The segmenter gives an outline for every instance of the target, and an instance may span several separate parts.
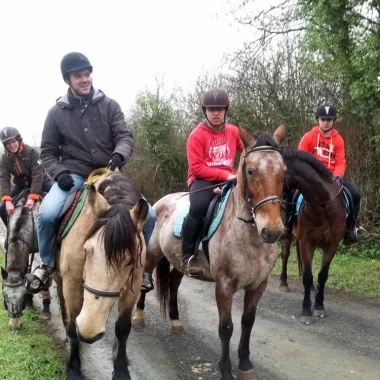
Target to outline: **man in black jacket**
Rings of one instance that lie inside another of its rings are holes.
[[[56,250],[56,223],[69,194],[83,187],[84,182],[91,172],[95,169],[108,166],[111,159],[110,169],[121,168],[129,159],[133,151],[133,136],[125,122],[124,115],[118,103],[114,100],[108,97],[101,91],[92,87],[92,67],[88,59],[81,53],[74,52],[66,55],[61,62],[61,70],[64,81],[70,86],[66,94],[59,98],[54,106],[50,109],[43,129],[41,147],[41,157],[43,165],[50,176],[56,181],[41,207],[38,219],[38,232],[40,256],[43,264],[35,269],[33,273],[37,280],[30,283],[30,290],[36,292],[40,290],[54,272],[54,254]],[[156,216],[154,210],[150,207],[148,220],[144,229],[144,235],[147,246],[154,227]]]

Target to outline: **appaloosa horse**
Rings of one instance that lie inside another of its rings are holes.
[[[80,353],[80,341],[92,343],[102,338],[111,309],[117,299],[119,315],[114,327],[117,340],[113,379],[130,379],[126,349],[126,343],[130,332],[132,311],[141,287],[145,258],[145,243],[142,237],[142,230],[148,214],[148,204],[128,178],[119,172],[107,172],[94,184],[87,185],[87,198],[78,218],[62,241],[58,262],[58,274],[57,283],[62,312],[62,316],[70,343],[70,354],[67,366],[67,379],[82,379]]]
[[[216,301],[219,313],[219,335],[222,346],[222,351],[219,366],[223,380],[233,380],[229,349],[230,341],[233,331],[231,312],[233,295],[240,289],[245,290],[244,307],[241,323],[242,332],[238,351],[239,357],[238,379],[257,379],[250,358],[249,342],[258,303],[267,285],[268,277],[273,268],[278,255],[277,241],[282,234],[283,226],[280,211],[280,199],[283,189],[283,181],[286,168],[277,146],[284,137],[285,132],[284,127],[278,127],[273,137],[264,133],[250,134],[240,127],[239,133],[245,149],[241,156],[238,172],[237,185],[233,189],[227,203],[223,218],[219,227],[210,240],[208,245],[210,264],[202,255],[205,271],[202,280],[216,282]],[[173,226],[180,212],[189,202],[189,198],[183,193],[176,193],[165,196],[154,205],[157,216],[156,226],[149,245],[145,271],[152,272],[157,265],[157,287],[160,300],[164,308],[169,302],[169,314],[174,332],[182,332],[183,328],[179,317],[177,301],[178,290],[183,276],[181,272],[181,241],[173,235]],[[133,322],[136,327],[144,327],[144,318],[143,314],[145,295],[142,291],[137,305],[137,309]],[[170,271],[170,263],[173,267]]]
[[[37,223],[37,216],[39,211],[40,201],[36,202],[32,210],[24,207],[29,195],[29,189],[25,189],[12,201],[16,204],[14,213],[8,216],[7,235],[7,245],[5,269],[1,267],[2,283],[2,289],[5,308],[10,316],[9,329],[19,329],[21,326],[21,316],[24,309],[33,307],[33,295],[28,293],[24,285],[24,275],[30,270],[29,259],[29,255],[38,252]],[[47,290],[42,293],[43,299],[43,309],[41,315],[45,320],[51,318],[50,309],[50,292]]]
[[[314,316],[325,317],[324,303],[324,288],[328,278],[329,268],[337,250],[340,242],[344,235],[346,227],[346,214],[347,210],[344,198],[342,186],[333,179],[330,171],[318,160],[309,153],[283,148],[282,153],[287,169],[285,180],[285,190],[296,188],[300,190],[304,198],[293,231],[284,237],[282,241],[282,267],[280,291],[289,291],[287,280],[287,264],[294,232],[296,240],[300,268],[302,272],[304,288],[304,297],[302,309],[301,321],[309,325],[314,320],[312,315],[310,293],[313,286],[312,263],[315,249],[319,247],[323,251],[320,271],[318,275],[318,285],[315,298],[314,309]]]

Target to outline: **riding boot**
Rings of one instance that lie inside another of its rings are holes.
[[[353,217],[352,213],[347,217],[346,226],[346,231],[344,237],[344,244],[347,245],[354,244],[358,242],[356,228],[354,216]]]
[[[197,256],[196,244],[198,239],[202,224],[202,222],[197,221],[189,215],[187,215],[184,220],[182,228],[182,272],[190,276],[203,276],[203,265],[201,260]]]
[[[37,293],[48,288],[52,278],[55,273],[55,269],[49,265],[41,264],[34,269],[33,273],[29,273],[25,275],[24,281],[24,285],[27,290],[32,293]]]

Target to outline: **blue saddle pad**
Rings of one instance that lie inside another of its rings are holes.
[[[302,201],[303,201],[303,194],[299,193],[299,194],[296,200],[295,209],[295,215],[298,215]],[[347,211],[348,210],[350,210],[350,203],[348,195],[347,195],[345,190],[343,190],[344,199],[345,201]],[[348,211],[347,213],[346,211],[346,217],[349,215]]]
[[[222,201],[219,205],[219,207],[213,220],[207,232],[207,235],[202,240],[209,240],[215,232],[219,226],[223,217],[227,202],[229,197],[231,193],[231,187],[224,195]],[[181,238],[181,234],[183,221],[189,211],[190,205],[186,205],[180,212],[174,224],[173,229],[173,233],[176,238]]]

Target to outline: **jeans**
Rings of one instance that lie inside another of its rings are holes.
[[[150,239],[154,229],[157,217],[155,212],[151,205],[149,203],[149,207],[148,218],[145,224],[142,232],[143,232],[144,239],[145,241],[146,247],[148,247]]]
[[[57,248],[57,224],[59,216],[66,201],[69,195],[77,190],[82,188],[84,183],[85,179],[75,174],[71,174],[74,181],[74,187],[69,191],[64,191],[60,189],[57,182],[55,182],[50,191],[45,198],[38,216],[38,237],[40,258],[43,263],[47,265],[54,266],[55,253]]]
[[[11,189],[11,193],[10,195],[12,199],[16,197],[18,195],[23,191],[25,187],[21,187],[21,186],[16,185]],[[7,216],[6,207],[5,203],[1,203],[0,208],[0,216],[6,226]],[[48,193],[50,190],[53,184],[51,181],[45,181],[42,185],[42,192],[44,192]]]

